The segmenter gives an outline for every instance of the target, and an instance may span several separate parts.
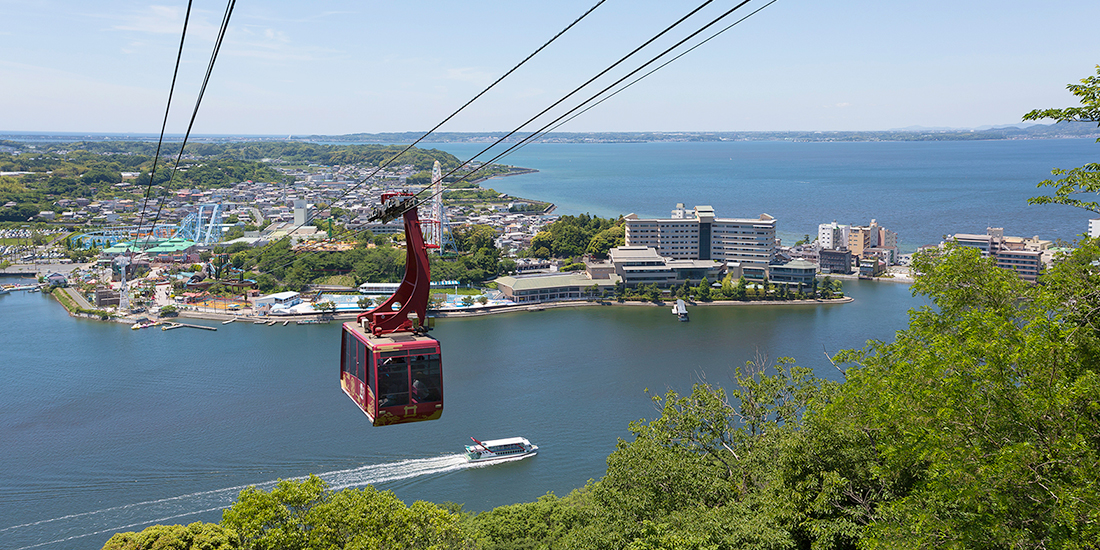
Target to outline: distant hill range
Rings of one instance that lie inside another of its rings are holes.
[[[544,135],[538,141],[545,143],[623,143],[668,142],[747,141],[787,141],[810,142],[847,141],[960,141],[983,140],[1047,140],[1065,138],[1100,138],[1100,130],[1094,122],[1062,122],[1055,124],[1015,124],[1002,127],[984,127],[979,129],[907,128],[877,132],[554,132]],[[385,133],[362,133],[338,135],[294,135],[293,140],[345,143],[410,143],[420,137],[421,132],[389,132]],[[429,143],[492,143],[506,132],[439,132],[424,140]],[[520,133],[509,137],[504,143],[515,143],[525,138],[530,133]]]
[[[825,142],[834,141],[948,141],[981,140],[1084,138],[1100,138],[1100,127],[1090,122],[1050,124],[1020,124],[982,127],[973,129],[913,127],[876,131],[754,131],[732,132],[554,132],[543,135],[537,141],[551,143],[628,143],[653,142],[767,141]],[[424,132],[393,132],[389,133],[361,133],[338,135],[191,135],[191,143],[203,142],[298,141],[338,144],[408,144],[419,138]],[[9,132],[0,131],[0,147],[21,142],[129,141],[157,141],[157,134]],[[430,143],[493,143],[507,132],[438,132],[423,141]],[[518,133],[506,139],[504,143],[516,143],[531,133]],[[167,135],[165,141],[174,142],[181,140],[181,135]]]
[[[969,129],[932,128],[913,127],[880,131],[800,131],[740,132],[556,132],[546,134],[537,141],[551,143],[705,142],[710,141],[790,141],[807,142],[852,141],[943,141],[1076,138],[1100,138],[1100,129],[1095,122],[1078,122],[1074,123],[1015,125]],[[340,135],[292,136],[294,140],[346,143],[410,143],[421,136],[422,132],[399,132],[395,133],[363,133]],[[450,143],[454,142],[491,143],[503,136],[506,132],[473,133],[459,132],[443,132],[434,134],[424,141],[430,143]],[[525,133],[510,136],[504,143],[515,143],[531,134]]]

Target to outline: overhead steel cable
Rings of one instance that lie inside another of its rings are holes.
[[[518,132],[523,128],[591,84],[598,79],[629,59],[713,2],[715,0],[705,0],[703,3],[613,63],[532,117],[466,161],[443,176],[445,178],[473,161],[483,154]],[[417,196],[425,191],[423,190],[415,195]],[[493,161],[488,161],[484,166]]]
[[[190,14],[193,0],[189,0],[185,14],[181,38],[164,116],[149,178],[149,183],[146,189],[138,222],[139,235],[144,222],[144,218],[153,184],[163,142],[175,87],[181,62]],[[155,231],[155,224],[150,229],[150,235]],[[131,246],[131,257],[133,251]]]
[[[535,56],[580,22],[607,0],[598,0],[595,4],[556,34],[484,89],[398,153],[392,157],[378,164],[374,171],[363,177],[337,197],[332,202],[338,202],[357,189],[376,175],[384,168],[388,166],[410,150],[488,92],[498,84],[517,70]],[[296,231],[313,220],[313,215],[308,215],[303,223],[293,227],[286,236],[274,241],[277,242],[288,237]]]
[[[615,82],[589,97],[588,99],[556,119],[545,125],[539,130],[529,135],[519,142],[496,156],[449,185],[450,188],[455,184],[469,177],[486,166],[490,165],[492,162],[509,154],[520,147],[524,146],[537,136],[544,135],[547,128],[561,121],[564,117],[568,116],[596,98],[608,91],[674,50],[697,36],[709,28],[718,23],[749,2],[751,0],[743,0],[743,1],[676,43]],[[670,60],[645,74],[621,89],[619,91],[628,87],[641,80],[710,40],[767,7],[778,0],[772,0],[772,1],[719,31],[687,50],[676,56]],[[454,174],[454,172],[473,161],[482,154],[517,132],[524,126],[530,122],[536,119],[554,106],[560,104],[562,100],[560,100],[531,119],[474,156],[458,167],[449,172],[444,177]],[[585,87],[595,79],[607,72],[612,66],[569,94],[571,95],[581,88]],[[653,38],[615,64],[617,65],[646,45],[652,42]],[[436,193],[432,193],[428,198],[415,203],[416,208],[428,200],[435,197]],[[695,10],[688,14],[685,18],[695,13],[709,2],[707,2]],[[290,265],[291,261],[272,269],[278,269]],[[358,231],[345,231],[344,234],[353,234]],[[616,94],[612,94],[600,100],[601,102]],[[310,253],[317,250],[306,250],[305,253]],[[683,18],[675,24],[678,24],[683,21]],[[579,115],[581,113],[576,113],[572,118]],[[662,34],[671,28],[665,30]]]
[[[166,193],[170,188],[183,156],[188,139],[193,127],[220,49],[223,43],[224,39],[236,0],[229,0],[223,18],[199,93],[196,100],[187,128],[173,167],[169,174],[169,178],[165,186]],[[159,220],[165,201],[161,201],[152,225],[154,228]]]
[[[778,1],[779,0],[770,0],[769,2],[738,20],[718,31],[681,53],[627,84],[619,89],[550,128],[522,146],[520,148],[540,139],[549,133],[553,131],[621,92],[625,90],[706,43],[720,35]]]
[[[593,95],[577,106],[541,128],[537,131],[529,135],[519,142],[508,149],[482,164],[482,165],[466,174],[461,178],[450,184],[451,186],[469,177],[494,161],[512,152],[527,143],[535,136],[544,131],[550,126],[556,123],[583,106],[637,73],[677,48],[727,17],[746,4],[751,0],[744,0],[705,25],[690,34],[637,68],[615,82]],[[486,151],[497,145],[512,135],[518,132],[521,128],[532,120],[536,119],[548,110],[548,108],[505,136],[499,139],[491,145],[477,154],[469,160],[449,172],[444,177],[451,175],[456,171],[471,162]],[[436,193],[432,193],[427,199],[417,201],[408,209],[418,207],[428,200],[435,197]],[[694,10],[675,24],[666,29],[662,34],[702,8],[709,2]],[[652,42],[652,38],[642,46],[636,49],[615,64],[620,63],[646,45]],[[585,87],[595,79],[607,72],[605,69],[598,75],[568,95],[571,95],[581,88]],[[287,266],[290,262],[274,269],[278,269]],[[561,99],[550,108],[561,103]],[[316,250],[307,250],[304,252],[309,253]],[[737,23],[734,23],[731,27]]]
[[[502,157],[517,149],[548,128],[583,107],[587,104],[644,69],[650,65],[727,17],[752,0],[742,0],[739,4],[728,10],[699,29],[690,34],[652,58],[648,61],[604,88],[581,103],[544,126],[484,163],[455,182],[461,181]],[[412,209],[424,203],[426,199],[415,204]],[[434,191],[427,199],[435,198]],[[441,189],[440,193],[447,189]]]

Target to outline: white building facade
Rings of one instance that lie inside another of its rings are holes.
[[[826,224],[820,224],[818,230],[817,246],[818,250],[825,249],[837,250],[842,249],[847,249],[849,237],[850,226],[836,223],[838,222],[834,221]]]
[[[747,278],[763,278],[776,253],[775,218],[763,213],[759,218],[716,218],[712,206],[697,206],[690,211],[679,204],[668,219],[643,219],[634,214],[625,215],[625,244],[629,247],[650,247],[655,249],[660,256],[685,260],[711,260],[727,263],[739,263]]]

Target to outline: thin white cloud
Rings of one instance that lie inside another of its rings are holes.
[[[177,7],[152,5],[141,12],[123,15],[123,21],[113,26],[115,30],[133,31],[158,34],[177,34],[181,32],[184,13],[183,9]]]
[[[466,82],[471,82],[477,84],[487,84],[492,81],[493,75],[485,71],[469,67],[463,67],[459,68],[453,68],[446,71],[445,79]]]
[[[180,35],[183,30],[184,18],[186,14],[185,8],[172,6],[151,5],[141,10],[124,13],[118,16],[99,14],[92,17],[112,19],[118,21],[109,28],[114,31],[120,31],[164,35]],[[216,38],[218,27],[207,18],[207,14],[193,9],[188,22],[187,32],[189,36],[200,37],[207,40],[212,40]]]

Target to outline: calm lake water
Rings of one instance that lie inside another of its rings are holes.
[[[826,361],[822,351],[861,346],[869,338],[888,339],[906,323],[906,309],[917,303],[905,284],[852,282],[846,288],[857,301],[844,305],[765,307],[694,307],[690,323],[681,323],[664,307],[601,306],[439,321],[435,334],[444,349],[446,404],[441,421],[374,428],[338,387],[339,325],[290,326],[218,325],[218,332],[194,330],[131,330],[128,325],[71,319],[51,297],[22,293],[0,296],[0,498],[0,548],[95,549],[115,532],[141,529],[150,524],[215,521],[245,485],[269,488],[274,480],[316,473],[336,487],[376,486],[393,491],[404,500],[455,501],[475,511],[532,499],[551,491],[561,496],[604,473],[606,459],[632,420],[655,417],[644,391],[687,390],[702,377],[725,384],[732,368],[762,352],[770,357],[791,356],[829,378],[841,376]],[[519,462],[469,468],[458,454],[471,435],[480,439],[523,435],[542,447],[538,456]]]
[[[0,549],[97,549],[116,531],[140,530],[151,524],[215,521],[245,485],[270,488],[275,480],[318,473],[334,487],[379,486],[406,500],[455,501],[475,511],[533,499],[550,491],[562,495],[603,474],[607,458],[631,421],[656,415],[644,391],[687,390],[702,377],[725,384],[732,368],[760,354],[792,357],[827,378],[840,378],[823,354],[863,345],[869,339],[889,339],[907,323],[907,309],[920,304],[903,284],[848,282],[845,290],[857,300],[845,305],[766,307],[693,307],[690,323],[678,323],[667,308],[595,307],[440,321],[435,333],[444,350],[446,405],[441,421],[374,429],[338,387],[338,325],[290,326],[218,325],[218,332],[185,329],[133,331],[126,325],[71,319],[55,301],[40,294],[0,295]],[[938,241],[944,233],[984,231],[987,226],[1003,226],[1008,234],[1068,239],[1085,231],[1088,215],[1069,208],[1025,205],[1052,167],[1073,167],[1094,160],[1099,146],[1088,140],[873,143],[680,143],[530,146],[505,159],[508,163],[540,169],[540,173],[492,180],[488,185],[514,195],[557,203],[562,214],[666,216],[676,202],[713,205],[720,216],[776,215],[783,239],[814,233],[822,222],[865,223],[871,218],[898,232],[904,247]],[[459,454],[470,436],[482,439],[523,435],[542,447],[538,456],[520,462],[469,468]],[[445,144],[437,146],[461,157],[477,152],[476,144]]]
[[[610,218],[633,212],[643,216],[667,217],[676,203],[711,205],[719,217],[755,217],[764,212],[778,218],[777,233],[789,245],[806,234],[815,235],[819,224],[831,222],[866,225],[872,218],[899,234],[899,246],[907,253],[921,245],[939,243],[946,233],[984,233],[987,227],[1003,227],[1008,235],[1070,240],[1087,231],[1088,212],[1066,206],[1029,206],[1026,199],[1050,191],[1036,189],[1036,183],[1050,178],[1051,168],[1070,168],[1097,161],[1100,145],[1089,139],[948,142],[734,142],[606,144],[533,144],[518,150],[499,162],[541,170],[536,174],[494,179],[482,185],[516,196],[554,202],[560,214],[592,214]],[[484,149],[484,144],[431,144],[464,160]]]

